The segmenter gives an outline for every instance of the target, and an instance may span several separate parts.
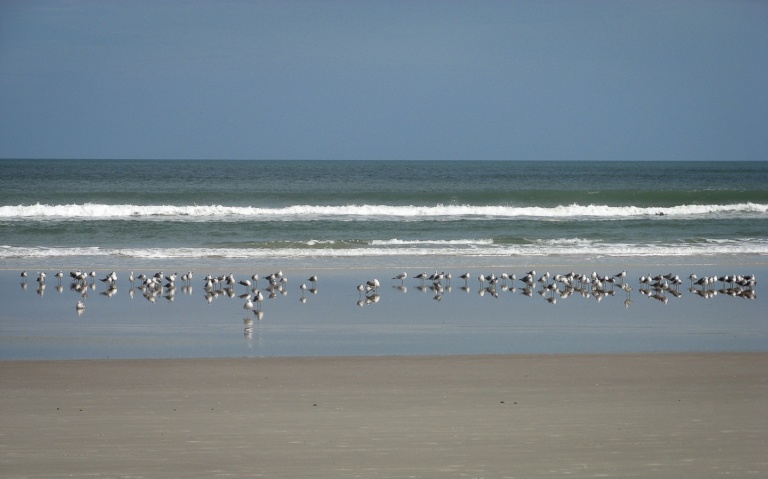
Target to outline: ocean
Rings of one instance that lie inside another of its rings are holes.
[[[684,162],[314,161],[184,161],[2,160],[0,164],[0,268],[43,262],[61,264],[129,264],[138,260],[180,260],[211,265],[222,259],[328,261],[351,258],[373,261],[404,258],[481,258],[504,261],[515,258],[560,257],[563,261],[606,258],[701,257],[720,255],[744,257],[768,255],[768,162]]]
[[[760,283],[768,272],[768,163],[614,162],[258,161],[0,160],[0,359],[44,359],[489,354],[569,354],[768,350],[768,320]],[[751,284],[719,280],[697,285],[689,274],[702,278],[757,275]],[[127,280],[130,273],[165,277],[152,287]],[[562,281],[569,272],[591,278],[615,278],[598,288],[593,279]],[[232,273],[235,283],[206,286],[205,276],[226,277]],[[639,277],[663,275],[664,286],[653,287]],[[447,273],[438,281],[418,280],[417,273]],[[85,281],[71,279],[70,271],[95,272]],[[528,284],[521,279],[535,267],[536,283]],[[266,277],[280,272],[284,281],[268,284]],[[370,290],[363,285],[375,278],[382,286]],[[193,281],[180,280],[187,271],[195,272]],[[118,281],[105,280],[113,270]]]

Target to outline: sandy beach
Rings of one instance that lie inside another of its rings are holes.
[[[768,353],[708,353],[692,354],[398,357],[39,361],[0,361],[1,424],[0,429],[0,463],[3,477],[294,477],[488,477],[766,477],[768,470]]]

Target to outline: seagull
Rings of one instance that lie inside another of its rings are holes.
[[[402,272],[404,273],[401,273],[392,278],[393,279],[400,280],[402,284],[407,277],[407,272]]]
[[[312,283],[313,285],[314,286],[318,280],[318,279],[317,275],[312,275],[309,279],[308,277],[308,281]]]
[[[261,291],[257,291],[255,295],[254,301],[255,300],[257,304],[258,302],[259,308],[261,305],[262,300],[263,302],[264,297]]]
[[[76,310],[81,311],[85,309],[85,305],[83,301],[78,301],[76,305]]]
[[[26,281],[26,279],[28,275],[27,271],[22,271],[20,275],[23,281]]]
[[[244,303],[243,309],[251,310],[254,306],[252,301],[250,295],[249,295],[246,300],[245,305]]]

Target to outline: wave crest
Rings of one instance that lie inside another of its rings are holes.
[[[768,204],[747,203],[732,204],[684,205],[663,207],[657,206],[633,206],[583,205],[575,204],[550,207],[494,205],[449,205],[439,204],[432,206],[390,205],[296,205],[269,208],[249,206],[201,205],[115,205],[91,203],[60,205],[37,204],[31,205],[0,206],[0,218],[8,220],[139,220],[212,221],[278,220],[285,221],[330,220],[401,220],[436,219],[448,220],[459,219],[577,219],[581,218],[600,219],[625,219],[650,216],[682,218],[689,217],[717,217],[723,215],[768,216]]]

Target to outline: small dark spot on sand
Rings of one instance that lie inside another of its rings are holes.
[[[312,405],[315,407],[318,405],[316,403]]]

